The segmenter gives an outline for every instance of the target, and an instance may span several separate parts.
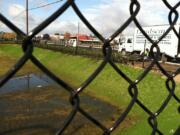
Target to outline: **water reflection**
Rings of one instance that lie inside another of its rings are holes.
[[[21,90],[26,90],[31,88],[40,87],[48,86],[54,84],[55,84],[48,76],[44,75],[40,74],[42,75],[34,74],[30,74],[26,75],[17,77],[15,77],[11,79],[4,85],[0,88],[0,93],[7,93],[16,91]]]

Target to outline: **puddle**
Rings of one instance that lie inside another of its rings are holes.
[[[26,90],[37,87],[43,87],[51,85],[55,85],[55,84],[49,77],[45,75],[30,74],[28,75],[21,76],[17,77],[14,77],[11,79],[4,85],[0,88],[0,93],[6,93],[13,92],[21,90]]]

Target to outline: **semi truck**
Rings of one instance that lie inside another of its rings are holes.
[[[133,36],[122,36],[119,40],[118,51],[124,53],[136,53],[141,54],[147,50],[150,50],[152,43],[149,42],[137,27],[135,30]],[[171,30],[159,43],[158,45],[160,49],[161,56],[164,56],[169,59],[180,59],[180,42],[178,38],[175,34],[173,30]],[[143,27],[144,30],[149,36],[153,41],[157,41],[166,31],[169,27],[169,25],[153,25],[155,26],[151,26]],[[177,32],[179,32],[180,30],[180,24],[174,26]]]

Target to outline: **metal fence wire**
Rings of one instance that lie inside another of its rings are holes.
[[[180,72],[180,67],[173,73],[169,73],[162,67],[158,61],[158,58],[160,54],[160,49],[158,44],[172,29],[176,35],[179,40],[180,38],[180,33],[177,32],[174,26],[177,22],[179,15],[177,8],[180,7],[180,1],[172,7],[167,0],[161,0],[169,10],[168,20],[169,22],[169,27],[163,35],[156,41],[152,40],[148,35],[143,29],[139,21],[136,17],[140,10],[140,2],[137,0],[131,0],[129,7],[130,16],[123,25],[122,25],[108,38],[103,37],[89,22],[79,9],[77,5],[74,0],[67,0],[62,6],[49,17],[39,25],[32,30],[28,35],[26,34],[2,14],[0,12],[0,20],[12,30],[19,36],[23,38],[22,48],[24,52],[24,54],[10,70],[6,74],[0,81],[0,87],[2,86],[17,73],[18,70],[22,68],[25,63],[30,60],[41,70],[47,75],[64,88],[70,93],[70,102],[72,106],[72,110],[65,120],[63,126],[59,128],[58,135],[62,134],[71,123],[74,118],[78,112],[85,116],[89,120],[102,130],[104,135],[109,135],[122,123],[136,103],[139,106],[149,115],[148,122],[152,129],[152,135],[158,134],[161,135],[164,133],[158,129],[158,123],[157,118],[167,106],[170,100],[173,98],[180,104],[180,99],[175,93],[176,84],[174,79]],[[92,33],[96,36],[103,42],[103,46],[102,50],[104,55],[102,63],[98,67],[81,86],[77,89],[72,88],[70,85],[54,74],[41,63],[33,54],[33,45],[32,38],[44,29],[56,19],[64,13],[69,7],[72,7],[83,23],[90,29]],[[116,72],[129,84],[128,91],[131,97],[132,97],[130,102],[122,114],[118,118],[111,127],[107,127],[84,110],[80,105],[80,100],[78,95],[95,79],[97,75],[101,73],[104,68],[108,62]],[[143,73],[138,76],[136,80],[133,80],[126,75],[112,60],[112,49],[110,43],[115,37],[126,29],[133,21],[146,38],[152,45],[150,49],[151,54],[153,59],[150,65],[145,69]],[[138,97],[138,90],[137,86],[147,75],[152,69],[155,65],[159,68],[162,73],[166,76],[166,88],[169,93],[159,108],[154,112],[153,112],[145,105],[142,102]],[[152,52],[156,49],[156,53]],[[180,113],[180,105],[178,109]]]

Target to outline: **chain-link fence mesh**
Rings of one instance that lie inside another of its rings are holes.
[[[24,52],[24,54],[10,70],[6,74],[0,81],[0,87],[4,85],[14,75],[20,70],[27,61],[30,60],[42,71],[70,93],[70,102],[72,106],[72,109],[70,113],[63,122],[63,126],[59,128],[58,134],[62,134],[67,128],[71,123],[74,118],[78,112],[87,118],[91,122],[95,125],[102,130],[104,135],[108,135],[112,133],[116,128],[120,126],[131,110],[135,104],[136,104],[142,108],[143,111],[149,115],[148,123],[152,128],[152,135],[164,133],[158,129],[158,117],[168,105],[169,101],[173,98],[180,104],[180,99],[175,93],[176,84],[174,79],[180,72],[180,68],[177,69],[173,74],[169,74],[161,65],[158,60],[160,53],[160,49],[158,45],[161,40],[172,30],[173,30],[179,40],[180,38],[180,34],[176,30],[174,26],[177,22],[179,15],[177,8],[180,7],[180,1],[172,7],[167,0],[161,0],[169,10],[168,20],[169,22],[169,27],[163,35],[159,39],[155,41],[150,38],[148,34],[144,31],[139,21],[136,17],[140,11],[140,7],[141,3],[137,0],[131,0],[129,7],[130,16],[123,25],[122,25],[108,38],[103,37],[89,22],[79,9],[77,5],[74,0],[67,0],[62,6],[49,17],[39,25],[31,31],[29,35],[25,34],[22,30],[17,27],[9,20],[2,14],[0,14],[0,20],[12,30],[19,36],[23,38],[22,48]],[[72,7],[83,23],[90,29],[92,33],[100,39],[103,43],[103,47],[102,49],[104,57],[102,63],[98,67],[81,86],[77,89],[75,89],[70,85],[54,74],[36,58],[33,54],[33,44],[32,40],[38,33],[44,29],[56,19],[64,13],[69,7]],[[109,63],[116,72],[129,84],[128,91],[131,97],[132,97],[130,102],[122,114],[116,119],[114,123],[111,127],[107,127],[95,118],[83,108],[80,105],[80,100],[79,95],[103,70],[108,63]],[[126,75],[112,60],[112,49],[110,43],[114,38],[125,30],[133,21],[146,38],[152,45],[150,49],[150,52],[153,59],[150,65],[145,69],[143,73],[138,76],[136,80],[133,80]],[[159,68],[159,69],[166,77],[166,88],[169,93],[159,108],[154,112],[153,112],[145,105],[142,102],[138,97],[138,92],[139,90],[137,86],[145,78],[155,65]],[[178,110],[180,113],[180,106]],[[156,50],[156,52],[153,51]]]

